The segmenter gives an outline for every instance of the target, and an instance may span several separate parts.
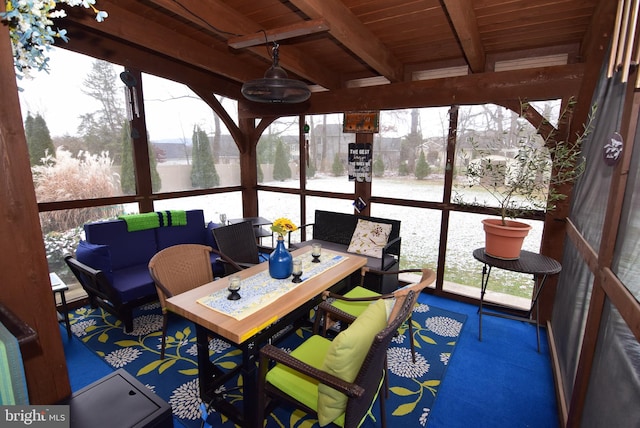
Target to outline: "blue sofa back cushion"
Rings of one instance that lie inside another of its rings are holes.
[[[100,244],[93,244],[84,240],[81,240],[76,249],[76,259],[82,263],[88,265],[94,269],[103,271],[110,283],[112,283],[113,279],[112,264],[109,246]]]
[[[157,241],[157,252],[168,247],[181,244],[199,244],[206,245],[206,235],[207,231],[205,227],[204,215],[202,210],[191,210],[186,212],[187,224],[184,226],[171,226],[161,227],[154,229]]]
[[[110,220],[106,221],[93,223],[88,223],[84,225],[86,240],[94,244],[108,244],[110,250],[112,266],[113,271],[134,265],[147,265],[152,256],[157,252],[155,233],[154,229],[143,230],[131,232],[128,232],[126,224],[123,220]]]
[[[156,293],[155,283],[151,277],[147,265],[137,265],[122,269],[113,271],[113,278],[112,285],[119,293],[119,295],[123,302],[129,302],[138,298],[142,298]]]

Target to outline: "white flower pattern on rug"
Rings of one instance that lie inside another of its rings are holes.
[[[174,414],[187,427],[196,428],[202,424],[198,383],[197,348],[193,323],[178,319],[169,323],[165,359],[159,360],[161,337],[162,318],[158,304],[140,307],[134,322],[134,332],[124,333],[122,322],[99,308],[82,307],[71,313],[73,333],[114,368],[124,367],[150,389],[170,403]],[[407,322],[399,330],[387,352],[390,383],[389,419],[390,426],[399,423],[409,426],[427,426],[433,398],[439,389],[444,369],[448,363],[463,323],[446,316],[447,312],[419,303],[414,309],[411,338]],[[209,357],[211,362],[223,370],[234,370],[241,361],[242,352],[222,339],[209,340]],[[242,377],[236,377],[215,392],[223,393],[231,403],[242,404]],[[311,334],[310,328],[282,338],[282,348],[289,352]],[[289,410],[280,410],[270,414],[267,427],[286,427],[293,416]],[[220,427],[234,427],[228,418],[210,408],[208,422]],[[295,415],[304,423],[296,425],[317,428],[316,419],[302,412]],[[412,362],[411,341],[416,345],[416,363]]]
[[[132,347],[127,347],[125,348],[117,349],[112,352],[108,354],[104,357],[105,361],[113,367],[117,368],[121,368],[131,362],[136,360],[143,353],[139,349]]]
[[[434,333],[444,337],[455,337],[459,336],[463,324],[449,317],[435,316],[437,317],[430,317],[426,319],[425,324],[426,328]]]
[[[416,362],[413,364],[411,350],[406,348],[392,347],[387,350],[388,368],[390,372],[398,376],[408,378],[419,378],[428,372],[430,368],[430,365],[422,354],[416,353]]]
[[[201,418],[200,406],[201,400],[199,397],[199,384],[198,377],[181,385],[175,389],[169,399],[169,403],[172,407],[173,414],[181,419],[195,420]]]

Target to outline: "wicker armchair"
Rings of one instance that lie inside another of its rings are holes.
[[[366,308],[371,302],[380,299],[389,299],[396,298],[411,291],[415,291],[413,304],[415,304],[420,293],[435,281],[436,275],[432,269],[408,269],[396,271],[378,271],[365,266],[361,270],[361,284],[344,295],[339,295],[328,292],[323,293],[323,302],[319,304],[314,325],[314,333],[320,332],[320,326],[322,322],[322,334],[326,334],[327,330],[338,321],[344,326],[352,323]],[[399,288],[394,292],[380,295],[362,286],[366,274],[370,272],[377,275],[397,275],[401,273],[422,273],[420,282]],[[408,319],[408,326],[413,362],[415,362],[415,349],[413,337],[413,330],[410,313]]]
[[[149,262],[149,271],[155,283],[163,315],[162,341],[160,358],[164,360],[168,313],[166,307],[166,299],[213,281],[213,276],[210,258],[211,247],[198,244],[182,244],[166,248],[155,254]]]
[[[261,257],[260,253],[269,253],[274,249],[257,245],[253,225],[249,221],[246,222],[236,223],[213,229],[212,232],[222,258],[225,269],[225,276],[238,271],[238,266],[243,269],[260,263],[267,260]],[[234,263],[229,263],[229,259],[233,261]]]
[[[380,399],[381,427],[386,428],[385,405],[385,394],[379,394],[380,388],[387,389],[385,372],[386,366],[386,350],[398,328],[408,317],[415,301],[413,297],[415,293],[412,291],[398,298],[396,302],[397,309],[387,323],[385,305],[371,303],[370,308],[382,311],[382,328],[369,337],[365,327],[372,324],[379,326],[379,321],[368,316],[372,309],[368,309],[360,316],[361,322],[356,321],[347,329],[339,334],[332,342],[322,336],[314,335],[289,354],[273,345],[267,345],[261,349],[259,362],[258,385],[258,420],[263,421],[265,414],[270,414],[279,401],[283,401],[316,416],[322,425],[332,422],[345,428],[354,428],[360,425],[377,397]],[[327,393],[335,397],[336,391],[342,397],[346,396],[346,402],[342,401],[343,406],[334,406],[327,411],[326,402],[322,401]],[[361,362],[359,366],[353,367],[355,374],[352,380],[346,379],[347,375],[341,368],[353,361]],[[338,363],[336,355],[346,349],[348,353],[342,355],[342,360]],[[369,340],[370,346],[360,346],[359,340]],[[344,347],[333,346],[342,340]],[[338,371],[332,370],[332,363],[338,367]],[[352,336],[342,336],[350,332]],[[272,368],[272,362],[277,363]]]

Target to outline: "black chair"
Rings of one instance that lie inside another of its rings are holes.
[[[215,240],[225,268],[225,276],[238,271],[238,267],[243,269],[260,263],[268,259],[261,257],[261,253],[270,253],[274,249],[258,245],[255,236],[253,225],[248,221],[246,222],[236,223],[213,229],[212,232]],[[233,261],[234,263],[230,263],[229,259]]]
[[[387,390],[386,363],[387,348],[401,324],[406,321],[415,303],[415,292],[411,291],[395,301],[398,306],[387,323],[383,301],[379,300],[370,307],[382,304],[383,317],[381,330],[374,334],[369,349],[361,349],[357,346],[350,346],[355,351],[366,352],[362,361],[353,381],[348,381],[324,369],[328,366],[327,361],[331,358],[335,359],[334,351],[330,350],[332,346],[326,343],[327,339],[317,335],[312,336],[290,354],[272,345],[267,345],[261,349],[259,362],[258,387],[258,421],[264,420],[264,415],[270,413],[281,400],[319,418],[325,418],[344,428],[357,428],[366,416],[377,396],[380,402],[381,426],[386,428],[385,405],[385,393],[378,392]],[[328,393],[333,396],[333,391],[346,395],[346,404],[343,400],[338,408],[336,417],[335,405],[328,416],[320,401],[320,395]],[[361,315],[362,323],[356,327],[357,321],[335,338],[334,342],[351,329],[357,328],[351,337],[357,340],[365,332],[360,327],[372,322],[379,326],[380,321],[368,316],[370,312],[366,311]],[[289,394],[271,383],[270,379],[280,382],[289,392]],[[319,382],[314,388],[309,379]],[[347,357],[355,356],[350,353]]]

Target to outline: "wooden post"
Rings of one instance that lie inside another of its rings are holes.
[[[13,64],[13,58],[7,25],[0,27],[0,82],[0,238],[0,284],[0,301],[38,333],[38,340],[22,348],[30,404],[52,404],[71,394],[60,330],[58,325],[54,299],[49,280],[47,264],[34,188],[30,169],[29,156],[23,125]],[[5,2],[0,2],[0,11],[5,11]]]

